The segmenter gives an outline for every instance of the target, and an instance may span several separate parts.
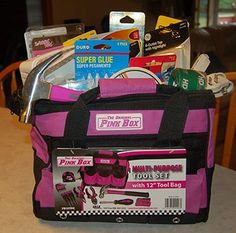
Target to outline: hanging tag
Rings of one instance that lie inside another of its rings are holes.
[[[143,52],[142,43],[143,45],[145,26],[145,14],[142,12],[126,12],[112,11],[111,13],[110,11],[109,26],[111,32],[124,29],[137,28],[138,28],[140,35],[141,42],[140,49],[141,52],[140,52],[139,56],[141,56]]]

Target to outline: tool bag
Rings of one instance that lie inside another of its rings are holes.
[[[215,106],[215,98],[211,91],[204,90],[186,92],[179,88],[165,85],[158,85],[151,79],[137,79],[114,79],[100,80],[98,87],[83,93],[78,93],[78,100],[74,100],[76,94],[68,89],[59,88],[58,93],[56,85],[50,100],[42,99],[36,102],[33,109],[33,117],[31,135],[34,152],[34,165],[35,185],[33,193],[33,204],[34,214],[39,218],[47,220],[80,221],[157,223],[175,224],[205,222],[208,218],[210,202],[212,176],[214,168],[214,148],[212,138],[212,129]]]

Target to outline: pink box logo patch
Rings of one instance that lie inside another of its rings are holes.
[[[82,156],[64,156],[62,157],[57,157],[57,166],[60,167],[75,167],[80,166],[78,167],[85,166],[93,166],[93,157],[89,156],[84,157]]]
[[[101,130],[105,131],[114,130],[142,130],[143,128],[143,117],[142,113],[123,113],[119,114],[96,114],[96,130]]]

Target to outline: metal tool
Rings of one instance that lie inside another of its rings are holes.
[[[143,192],[129,191],[113,190],[107,190],[106,193],[109,194],[116,194],[121,195],[134,196],[145,197],[149,197],[149,193],[147,192]]]
[[[105,185],[107,186],[102,186],[99,193],[99,197],[100,199],[104,198],[105,193],[107,189],[109,186],[110,185]]]
[[[135,202],[131,199],[120,199],[122,200],[107,201],[100,201],[100,204],[108,204],[123,205],[131,205]]]
[[[44,61],[33,69],[32,69],[27,78],[24,84],[22,92],[23,104],[23,108],[21,111],[19,121],[25,123],[31,123],[31,113],[33,104],[36,100],[41,99],[48,99],[50,95],[52,84],[42,79],[44,73],[49,66],[51,64],[58,58],[63,54],[63,52],[59,52]]]
[[[141,192],[131,191],[115,190],[107,189],[107,186],[103,186],[100,190],[99,196],[100,198],[104,198],[105,193],[108,194],[113,194],[122,195],[133,196],[144,197],[148,198],[149,197],[149,193],[147,192]]]

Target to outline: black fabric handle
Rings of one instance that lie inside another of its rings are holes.
[[[178,144],[182,137],[183,132],[188,111],[188,101],[186,93],[182,89],[174,87],[163,85],[159,85],[156,92],[170,96],[165,106],[163,115],[159,131],[157,138],[157,144],[153,146],[157,146],[160,145],[165,146],[169,146],[174,144]],[[89,108],[88,110],[87,105],[97,98],[99,94],[99,88],[94,88],[82,94],[69,112],[67,116],[65,127],[64,134],[65,139],[70,140],[76,140],[80,141],[82,145],[86,145],[87,131],[89,123],[90,115]]]
[[[79,99],[75,103],[72,108],[68,113],[65,126],[64,135],[65,139],[68,140],[79,140],[84,142],[81,144],[86,144],[85,142],[86,138],[89,121],[90,115],[90,113],[87,107],[87,104],[91,102],[95,99],[96,99],[99,94],[99,88],[94,88],[80,95]]]
[[[184,129],[188,112],[188,108],[189,109],[187,96],[185,92],[181,90],[173,95],[169,100],[166,105],[164,111],[157,139],[157,142],[155,146],[161,145],[162,146],[175,146],[179,145],[180,141],[182,140],[182,136]]]

